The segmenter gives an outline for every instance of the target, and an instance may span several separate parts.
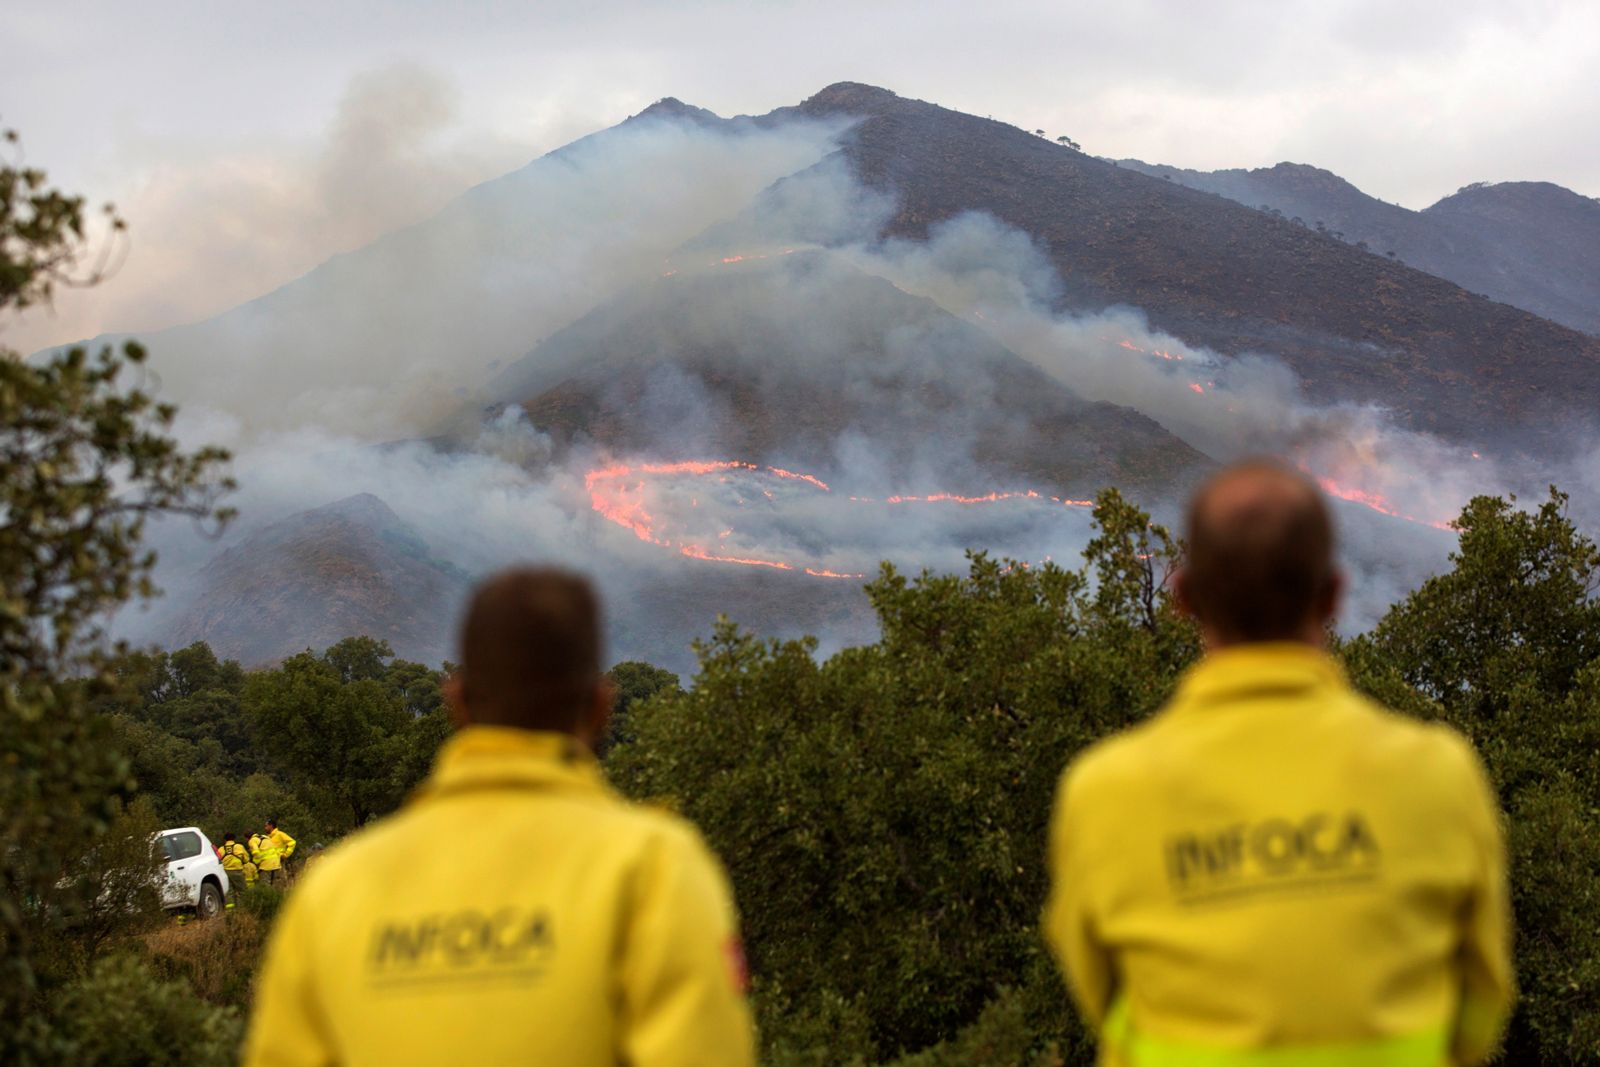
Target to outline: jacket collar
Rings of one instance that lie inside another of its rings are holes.
[[[1176,708],[1205,706],[1249,697],[1273,695],[1300,695],[1319,688],[1346,688],[1348,684],[1343,669],[1325,650],[1296,642],[1270,642],[1238,645],[1212,652],[1185,674],[1178,687],[1173,703]]]
[[[467,790],[494,789],[545,789],[603,791],[608,789],[597,762],[586,746],[570,735],[495,726],[469,726],[456,733],[441,749],[432,772],[413,795],[413,799],[423,799]]]

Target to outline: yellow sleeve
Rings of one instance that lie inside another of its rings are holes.
[[[286,858],[293,855],[297,841],[279,829],[278,833],[282,835],[282,840],[279,847],[283,848],[283,853]]]
[[[290,892],[274,925],[256,986],[253,1007],[246,1038],[242,1067],[334,1067],[337,1061],[313,979],[312,929],[315,908],[305,891],[315,885],[309,876],[306,884]]]
[[[1090,1026],[1098,1030],[1105,1019],[1114,991],[1114,972],[1111,956],[1096,938],[1097,923],[1089,899],[1089,859],[1084,853],[1080,828],[1081,814],[1074,806],[1074,774],[1070,769],[1059,788],[1049,834],[1050,889],[1043,918],[1043,933],[1061,967],[1078,1008]]]
[[[1464,913],[1459,960],[1463,997],[1453,1043],[1454,1062],[1468,1066],[1488,1061],[1498,1046],[1514,1000],[1514,981],[1511,957],[1511,926],[1503,826],[1496,798],[1479,759],[1467,741],[1459,739],[1468,764],[1468,821],[1481,856],[1478,883]]]
[[[730,889],[719,865],[697,834],[680,831],[661,835],[652,845],[635,876],[631,913],[621,953],[620,1058],[632,1067],[747,1067],[755,1062],[754,1031],[744,991],[743,958]]]

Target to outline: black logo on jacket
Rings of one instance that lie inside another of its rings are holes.
[[[375,984],[390,985],[532,979],[542,974],[555,947],[550,920],[546,911],[507,907],[491,911],[465,909],[447,914],[434,914],[380,921],[373,929],[368,959],[368,975]]]
[[[1376,877],[1381,864],[1381,850],[1367,818],[1358,811],[1341,813],[1317,812],[1295,818],[1273,817],[1251,822],[1238,822],[1200,831],[1181,833],[1168,838],[1164,849],[1170,885],[1182,901],[1192,902],[1297,890],[1322,890],[1357,886]]]

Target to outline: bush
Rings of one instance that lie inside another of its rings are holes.
[[[217,1007],[196,998],[186,982],[161,980],[140,960],[124,955],[101,959],[85,977],[64,988],[51,1004],[48,1042],[62,1061],[89,1067],[149,1067],[176,1063],[187,1067],[225,1067],[234,1063],[243,1037],[243,1021],[237,1010]]]
[[[270,928],[285,898],[286,890],[280,889],[264,882],[258,882],[253,886],[246,887],[237,893],[235,899],[235,912],[252,916],[265,930]]]

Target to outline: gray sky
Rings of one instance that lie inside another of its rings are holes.
[[[24,350],[109,329],[150,329],[212,314],[291,279],[333,254],[430,213],[460,190],[671,95],[725,114],[765,112],[840,80],[862,80],[947,106],[1072,136],[1089,152],[1208,169],[1292,160],[1330,168],[1377,197],[1418,209],[1472,181],[1543,179],[1600,197],[1600,3],[1590,0],[1124,0],[1120,3],[906,2],[426,3],[364,0],[239,5],[178,0],[150,3],[11,0],[0,13],[0,122],[22,132],[27,161],[47,168],[62,187],[119,203],[134,230],[129,257],[117,279],[93,292],[64,294],[54,310],[5,327],[0,344]]]

